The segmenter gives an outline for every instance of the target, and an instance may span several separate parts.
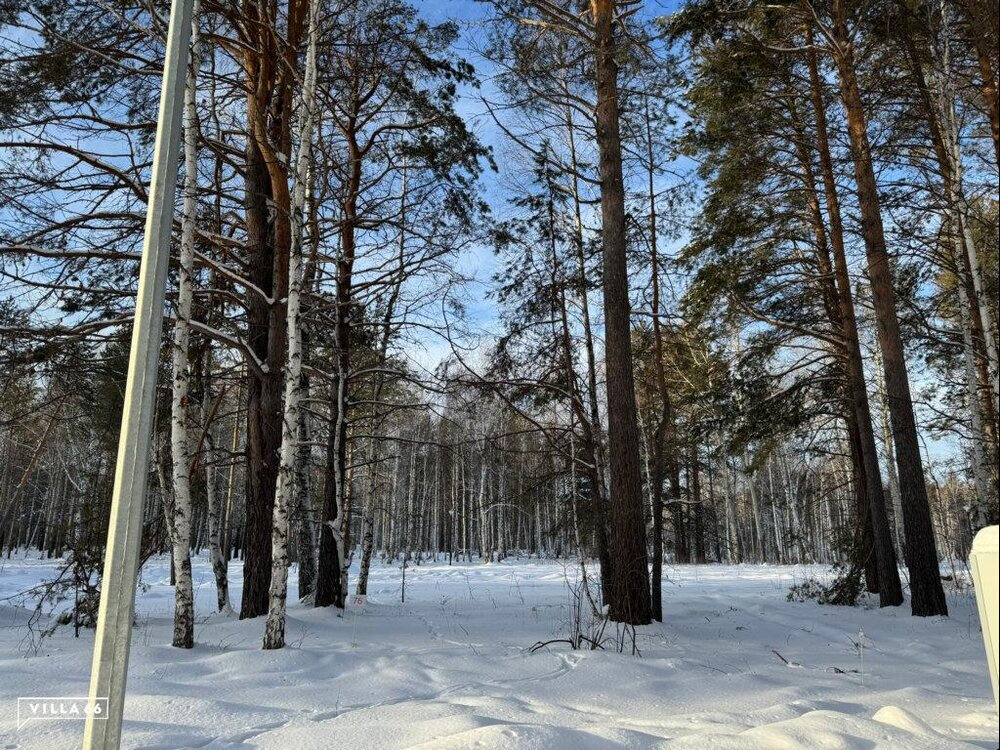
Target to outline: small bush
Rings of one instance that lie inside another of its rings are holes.
[[[861,569],[851,566],[835,565],[834,569],[837,574],[834,580],[828,585],[815,578],[809,578],[802,582],[791,587],[786,597],[788,601],[803,602],[813,600],[820,604],[826,604],[838,606],[857,606],[864,592],[863,573]]]

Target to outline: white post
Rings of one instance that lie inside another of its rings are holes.
[[[139,281],[106,551],[101,586],[101,595],[90,682],[90,706],[96,705],[99,698],[108,698],[106,716],[87,715],[83,745],[86,750],[115,750],[119,747],[142,526],[143,506],[146,489],[165,294],[181,129],[181,117],[191,26],[191,0],[173,0],[170,16]]]
[[[970,556],[970,566],[975,586],[975,591],[986,654],[987,666],[993,690],[995,705],[1000,705],[998,697],[998,661],[1000,661],[1000,607],[1000,566],[997,561],[1000,556],[1000,527],[995,525],[981,529],[975,537]]]

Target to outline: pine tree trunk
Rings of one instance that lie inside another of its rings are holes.
[[[280,372],[261,372],[250,366],[248,372],[246,425],[245,524],[242,539],[244,581],[240,611],[240,619],[262,616],[267,612],[271,559],[271,529],[281,435]],[[251,280],[259,289],[274,289],[274,249],[269,237],[271,229],[268,217],[269,187],[262,156],[252,139],[248,139],[245,181],[248,264]],[[253,354],[261,361],[269,361],[269,352],[283,347],[284,333],[271,325],[272,311],[266,301],[251,293],[247,305],[248,344]],[[278,334],[283,341],[274,341],[272,334]]]
[[[877,185],[873,166],[865,116],[854,67],[853,44],[848,35],[844,0],[833,0],[834,36],[837,45],[836,58],[840,80],[841,95],[847,116],[861,219],[861,230],[868,262],[868,271],[873,297],[898,468],[906,545],[906,562],[910,577],[912,613],[917,616],[947,615],[947,607],[940,579],[939,564],[922,464],[902,341],[898,322],[892,269],[886,248]]]
[[[650,623],[650,586],[644,524],[639,455],[639,441],[631,345],[630,302],[626,253],[625,198],[622,169],[622,149],[619,128],[617,48],[614,29],[616,4],[613,0],[593,0],[594,26],[597,44],[595,67],[597,99],[596,121],[601,187],[602,246],[604,274],[605,342],[608,406],[609,462],[610,466],[613,584],[610,588],[609,614],[612,620],[632,624]]]

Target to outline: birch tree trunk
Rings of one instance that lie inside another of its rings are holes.
[[[301,356],[302,343],[300,317],[302,278],[302,256],[305,192],[308,178],[315,105],[317,28],[319,4],[316,0],[310,0],[307,55],[299,119],[299,139],[292,196],[291,243],[288,264],[289,289],[286,310],[287,338],[287,361],[285,373],[285,399],[279,469],[273,514],[271,579],[269,593],[269,608],[263,640],[263,649],[281,649],[285,644],[285,623],[288,573],[289,511],[294,499],[295,474],[298,454],[299,404],[302,365]]]
[[[312,464],[312,432],[311,415],[307,409],[299,409],[298,438],[299,442],[295,484],[295,516],[299,595],[299,600],[313,596],[316,576],[316,516],[313,499]],[[310,158],[305,194],[306,210],[308,214],[303,219],[305,226],[310,227],[309,238],[309,258],[304,258],[301,297],[308,298],[314,286],[320,239],[316,221],[317,201],[315,194],[315,181],[316,177],[315,160]],[[311,394],[311,379],[307,373],[301,373],[300,402],[308,402]],[[308,360],[310,352],[309,330],[303,328],[301,336],[302,343],[300,356],[303,361]],[[300,315],[309,313],[300,308]],[[305,244],[303,240],[303,257],[305,254]]]
[[[174,331],[174,347],[171,416],[171,447],[173,496],[170,525],[173,563],[175,575],[175,605],[172,646],[180,648],[193,648],[194,607],[190,549],[191,541],[192,505],[189,470],[190,460],[187,427],[187,409],[189,398],[190,375],[189,358],[190,328],[193,293],[194,238],[197,204],[197,73],[199,65],[199,28],[198,11],[200,3],[196,0],[192,16],[191,55],[184,95],[184,161],[185,171],[178,282],[177,318]]]

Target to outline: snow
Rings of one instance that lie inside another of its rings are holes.
[[[973,597],[969,590],[949,593],[950,618],[912,618],[906,609],[840,608],[785,601],[788,586],[825,570],[798,566],[680,566],[668,568],[664,589],[665,623],[639,628],[639,657],[610,651],[573,651],[564,643],[530,651],[535,642],[567,636],[571,601],[567,581],[575,581],[578,568],[571,563],[525,560],[489,564],[426,563],[406,570],[406,603],[401,603],[399,565],[373,567],[367,606],[337,618],[333,610],[290,605],[287,649],[262,652],[263,618],[247,621],[212,612],[215,594],[208,560],[195,560],[196,648],[186,652],[170,647],[173,595],[165,556],[147,564],[137,602],[123,748],[256,748],[302,750],[326,748],[523,749],[669,748],[763,750],[905,748],[909,750],[998,747],[998,726]],[[80,746],[82,721],[38,720],[16,729],[16,696],[86,695],[93,634],[61,627],[34,651],[25,624],[29,613],[14,595],[52,574],[55,564],[32,555],[0,561],[0,748],[72,748]],[[233,601],[240,600],[240,570],[231,567]],[[290,578],[290,602],[296,593],[294,569]]]

